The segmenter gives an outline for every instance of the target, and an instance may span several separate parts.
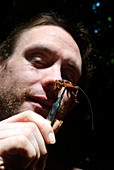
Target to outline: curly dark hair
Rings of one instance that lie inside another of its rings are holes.
[[[78,45],[78,47],[79,47],[82,59],[82,77],[86,77],[86,80],[91,77],[93,71],[95,67],[95,60],[97,55],[97,51],[94,43],[87,29],[80,23],[79,22],[77,23],[67,21],[62,17],[58,16],[56,13],[51,11],[52,12],[48,12],[39,14],[31,19],[29,22],[23,23],[22,22],[21,26],[15,28],[3,43],[1,43],[0,48],[0,61],[1,63],[4,62],[10,57],[14,50],[20,37],[23,32],[32,28],[35,27],[42,25],[53,25],[61,27],[71,34],[71,35],[74,39]]]

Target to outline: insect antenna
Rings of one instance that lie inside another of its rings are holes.
[[[82,88],[78,86],[79,90],[83,93],[87,100],[89,104],[91,116],[92,126],[92,131],[94,131],[94,122],[93,111],[91,103],[89,98],[85,92]]]

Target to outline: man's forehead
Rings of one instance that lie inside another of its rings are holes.
[[[51,25],[41,25],[39,26],[38,26],[31,28],[25,30],[21,35],[22,36],[27,36],[25,35],[30,36],[32,33],[32,37],[34,34],[38,34],[42,35],[40,34],[54,36],[56,37],[57,36],[63,37],[66,37],[67,40],[67,38],[70,39],[75,42],[75,41],[72,36],[71,36],[69,32],[66,31],[66,30],[59,26]]]
[[[27,44],[32,43],[30,44],[37,42],[35,43],[39,43],[39,41],[43,41],[41,42],[45,44],[45,40],[47,39],[47,41],[51,41],[55,43],[56,43],[60,42],[63,48],[65,44],[66,44],[73,49],[77,51],[77,50],[79,51],[78,45],[77,44],[73,38],[67,31],[62,28],[58,26],[48,25],[44,25],[42,26],[37,26],[33,28],[29,29],[22,33],[17,43],[18,46],[20,42],[22,44],[26,43]]]

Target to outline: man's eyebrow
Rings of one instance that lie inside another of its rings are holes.
[[[26,47],[24,51],[24,53],[33,52],[37,52],[37,51],[49,54],[49,55],[53,55],[55,53],[53,52],[55,51],[51,50],[45,46],[39,45],[33,45]]]

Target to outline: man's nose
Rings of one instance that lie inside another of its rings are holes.
[[[55,80],[62,80],[61,71],[61,70],[60,66],[56,65],[51,67],[50,67],[46,69],[45,68],[45,73],[42,81],[42,85],[43,87],[54,86]]]

